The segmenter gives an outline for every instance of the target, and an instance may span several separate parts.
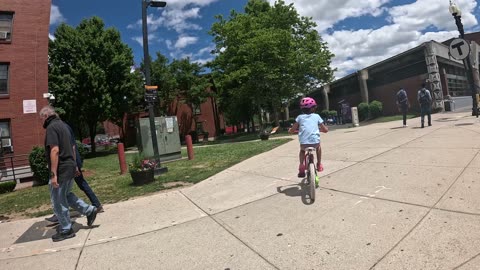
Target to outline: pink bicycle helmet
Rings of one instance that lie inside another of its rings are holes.
[[[309,97],[304,97],[300,102],[300,107],[301,109],[310,108],[317,106],[317,104],[315,100],[314,99]]]

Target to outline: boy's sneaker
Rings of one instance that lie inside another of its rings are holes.
[[[317,171],[322,172],[324,170],[323,165],[324,164],[318,163],[317,166]]]
[[[92,212],[88,215],[87,216],[87,224],[88,226],[92,226],[96,218],[97,214],[97,208],[95,207],[94,206]]]
[[[75,233],[72,228],[68,231],[64,232],[59,231],[54,235],[52,237],[52,241],[55,242],[63,241],[64,240],[75,237]]]

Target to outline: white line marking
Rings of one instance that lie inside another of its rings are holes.
[[[109,238],[96,240],[99,242],[101,242],[113,240],[119,238],[115,236]]]

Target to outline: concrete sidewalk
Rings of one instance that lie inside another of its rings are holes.
[[[321,177],[316,202],[310,205],[297,178],[298,141],[294,141],[236,165],[196,185],[183,189],[105,206],[105,213],[98,215],[95,228],[87,228],[85,217],[76,219],[77,237],[54,244],[49,237],[55,232],[40,218],[0,224],[0,269],[273,269],[480,269],[480,159],[479,120],[463,113],[434,114],[433,127],[419,128],[419,118],[409,120],[409,128],[399,128],[401,122],[380,123],[357,128],[335,130],[322,136],[324,172]]]

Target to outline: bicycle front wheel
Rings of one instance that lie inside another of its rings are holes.
[[[308,172],[309,184],[310,198],[312,202],[315,201],[315,195],[316,181],[315,183],[316,173],[314,163],[309,163]]]

